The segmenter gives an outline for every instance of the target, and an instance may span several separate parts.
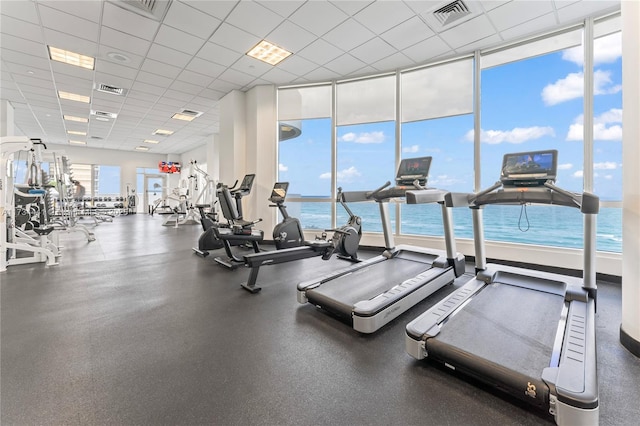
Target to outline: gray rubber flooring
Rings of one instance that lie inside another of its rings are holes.
[[[446,287],[372,335],[361,335],[313,306],[296,303],[296,283],[345,265],[344,261],[315,258],[262,268],[258,281],[264,290],[253,296],[238,286],[248,278],[248,269],[226,270],[209,258],[201,259],[190,251],[200,232],[199,225],[177,228],[161,226],[162,217],[123,216],[94,228],[98,240],[88,244],[81,234],[63,235],[64,253],[59,266],[28,265],[14,266],[1,275],[1,413],[1,425],[155,425],[159,424],[274,425],[476,425],[526,425],[553,424],[552,419],[472,380],[456,375],[433,363],[415,360],[404,352],[405,325],[460,284]],[[602,282],[598,292],[598,368],[600,388],[600,424],[605,425],[636,425],[640,417],[640,361],[619,345],[621,286]]]

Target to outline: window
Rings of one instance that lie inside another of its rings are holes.
[[[401,157],[405,158],[431,156],[432,160],[428,186],[449,191],[472,192],[474,182],[473,155],[473,143],[466,138],[465,131],[473,126],[473,59],[467,58],[401,74],[401,108],[402,126]],[[443,236],[443,229],[441,207],[436,204],[426,205],[402,205],[401,232],[405,234]],[[468,212],[456,208],[454,220],[458,237],[472,237],[472,230],[468,217]]]
[[[119,196],[121,192],[120,183],[121,168],[118,166],[94,165],[94,190],[93,192],[94,196]]]
[[[290,182],[287,205],[289,214],[300,219],[303,229],[326,229],[332,227],[332,159],[331,85],[323,85],[300,88],[281,88],[278,93],[278,117],[280,129],[278,151],[278,180]]]
[[[396,75],[390,75],[375,78],[339,83],[336,90],[337,152],[336,175],[336,185],[342,187],[344,191],[373,190],[389,181],[394,182],[396,165],[395,110],[395,95]],[[382,232],[382,225],[378,205],[371,201],[349,205],[353,212],[362,218],[362,227],[364,232]],[[347,213],[338,206],[337,223],[342,225],[347,219]],[[390,220],[395,224],[395,209],[390,209]]]

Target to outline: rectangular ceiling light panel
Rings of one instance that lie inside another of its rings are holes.
[[[142,141],[145,143],[152,144],[159,144],[159,141],[157,140],[146,139]]]
[[[158,135],[167,136],[171,135],[175,132],[174,131],[162,129],[158,129],[153,132],[154,135]]]
[[[196,111],[184,109],[179,112],[174,114],[171,118],[185,121],[189,121],[189,122],[203,114],[203,112]]]
[[[64,120],[77,122],[88,123],[88,118],[78,117],[77,116],[63,115]]]
[[[249,56],[267,63],[271,65],[275,65],[277,64],[292,54],[292,53],[280,47],[265,40],[263,40],[247,53],[248,57]]]
[[[142,151],[147,151],[150,149],[147,147],[143,146],[139,146],[135,148],[135,150]]]
[[[86,142],[82,141],[74,140],[69,140],[69,143],[72,144],[82,145],[86,145]]]
[[[82,131],[78,131],[68,130],[67,133],[71,135],[75,135],[86,136],[86,132]]]
[[[81,67],[87,69],[94,70],[95,59],[92,57],[65,50],[51,46],[48,46],[49,53],[50,59],[72,65]]]
[[[73,93],[62,91],[58,91],[58,95],[60,99],[64,99],[69,100],[86,103],[90,103],[90,97]]]

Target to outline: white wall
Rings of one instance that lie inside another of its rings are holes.
[[[47,144],[48,150],[63,153],[69,157],[71,163],[86,164],[95,164],[115,166],[121,166],[121,172],[120,193],[124,195],[128,184],[131,188],[136,188],[136,168],[142,167],[147,168],[157,168],[160,161],[167,161],[167,156],[163,154],[156,154],[132,151],[128,151],[101,149],[82,146],[78,146],[51,144]]]

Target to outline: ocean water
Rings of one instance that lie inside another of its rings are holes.
[[[583,248],[583,215],[576,209],[557,206],[527,205],[524,209],[520,206],[489,205],[485,207],[483,214],[486,240],[574,248]],[[443,231],[441,207],[437,205],[411,205],[401,204],[401,234],[443,236]],[[597,250],[620,253],[622,249],[622,208],[601,208],[597,220]],[[305,229],[321,230],[329,228],[331,219],[330,203],[307,202],[297,203],[292,202],[287,204],[289,213],[294,217],[298,217]],[[378,204],[371,202],[349,204],[351,210],[362,218],[364,232],[382,232],[382,227]],[[454,230],[456,237],[473,238],[472,216],[470,208],[456,208],[453,212]],[[346,223],[348,216],[342,207],[338,206],[338,226]],[[395,203],[390,203],[389,210],[392,226],[396,224]]]

